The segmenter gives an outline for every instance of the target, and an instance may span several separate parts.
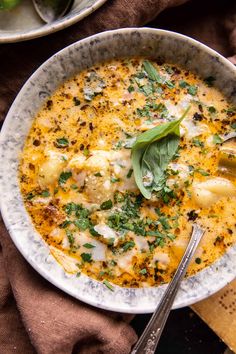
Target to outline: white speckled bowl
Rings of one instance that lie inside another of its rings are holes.
[[[66,274],[61,267],[50,254],[47,246],[35,230],[25,209],[19,188],[17,174],[19,155],[35,115],[42,104],[62,82],[80,71],[98,62],[122,56],[148,56],[179,64],[184,67],[193,71],[203,77],[212,76],[216,77],[215,85],[236,105],[236,68],[224,58],[214,51],[194,40],[185,36],[167,31],[143,28],[144,29],[124,29],[102,33],[80,41],[60,51],[44,63],[30,78],[21,90],[14,102],[7,116],[2,130],[0,144],[0,154],[1,158],[0,173],[1,209],[3,218],[13,241],[26,260],[44,277],[59,288],[76,298],[92,305],[106,309],[117,311],[133,313],[147,313],[153,311],[167,286],[140,289],[116,287],[113,293],[101,283],[82,275],[80,278]],[[194,276],[184,280],[174,304],[174,308],[190,305],[212,294],[234,279],[236,272],[236,245],[234,245],[217,261]]]
[[[108,0],[74,0],[72,7],[67,14],[51,23],[47,24],[42,21],[33,6],[32,0],[21,0],[20,4],[11,10],[0,11],[0,43],[6,43],[23,41],[47,35],[72,25],[81,20],[93,12],[106,2]]]

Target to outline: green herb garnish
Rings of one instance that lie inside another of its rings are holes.
[[[199,168],[194,170],[199,173],[203,176],[209,176],[210,174],[206,171],[202,169]]]
[[[174,156],[178,148],[180,137],[180,124],[189,111],[190,106],[184,113],[180,119],[160,125],[141,134],[136,140],[132,148],[132,155],[131,155],[135,181],[140,191],[146,199],[150,199],[153,190],[160,191],[160,183],[163,183],[164,174],[170,161]]]
[[[197,147],[203,148],[204,146],[204,142],[203,142],[196,138],[195,137],[192,141],[193,145]]]
[[[157,82],[158,83],[163,83],[163,80],[160,75],[157,71],[156,68],[148,61],[146,59],[143,63],[143,65],[144,69],[148,76],[148,78],[152,80]]]
[[[104,280],[103,283],[109,290],[114,291],[114,287],[106,280]]]
[[[130,169],[127,174],[126,176],[127,178],[131,178],[133,171],[133,169]]]
[[[75,240],[75,239],[71,231],[70,230],[66,230],[66,234],[71,248],[74,244]]]
[[[197,86],[192,85],[190,86],[189,86],[187,91],[189,91],[187,92],[193,96],[195,96],[197,94],[197,90],[198,90]]]
[[[125,252],[131,249],[135,246],[135,242],[133,241],[128,241],[122,245],[123,251]]]
[[[101,204],[100,207],[101,210],[107,210],[112,208],[113,204],[111,199],[110,199],[106,201]]]
[[[120,179],[115,177],[111,177],[111,180],[110,178],[111,183],[115,183],[120,181]]]
[[[141,269],[139,273],[142,275],[148,274],[147,273],[147,272],[146,268],[142,268],[144,269]]]
[[[94,248],[95,246],[94,245],[89,243],[85,243],[84,245],[83,243],[83,247],[84,247],[88,249]]]
[[[81,257],[84,262],[86,262],[90,263],[92,259],[91,260],[92,256],[91,253],[83,253],[82,252]]]
[[[60,148],[63,148],[68,146],[69,144],[69,143],[68,139],[63,137],[64,138],[60,138],[56,139],[56,146]]]
[[[44,197],[49,197],[50,196],[50,192],[48,190],[44,190],[43,192],[42,190],[41,196]]]
[[[60,186],[66,183],[68,179],[72,176],[72,173],[70,172],[62,172],[59,177],[59,178],[58,182]]]
[[[212,113],[216,113],[216,108],[213,106],[209,106],[208,109],[209,112]]]
[[[88,219],[84,218],[78,218],[80,219],[76,219],[74,222],[74,225],[80,229],[80,230],[84,231],[89,227],[90,223]]]

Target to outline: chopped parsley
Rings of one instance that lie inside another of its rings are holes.
[[[63,148],[68,146],[69,144],[69,142],[67,138],[63,137],[64,138],[60,138],[56,139],[56,144],[55,142],[56,147]]]
[[[86,262],[90,263],[92,261],[92,257],[91,253],[83,253],[82,252],[81,257],[84,262]]]
[[[209,176],[210,174],[206,171],[200,168],[198,168],[194,170],[199,173],[203,176]]]
[[[198,90],[197,86],[193,85],[191,85],[187,88],[189,89],[187,90],[190,95],[195,96],[196,95]]]
[[[72,174],[69,170],[69,172],[63,172],[60,174],[58,182],[60,186],[61,186],[66,183],[68,179],[72,176]]]
[[[187,81],[181,80],[179,82],[179,87],[184,88],[190,85],[186,82]]]
[[[99,172],[98,172],[93,175],[96,177],[102,177],[102,174]]]
[[[213,106],[209,106],[208,109],[209,112],[212,113],[216,113],[216,108]]]
[[[75,239],[71,231],[70,230],[66,230],[66,234],[71,248],[72,247],[74,246]]]
[[[89,243],[85,243],[84,245],[83,243],[83,247],[84,247],[88,249],[94,248],[95,246],[94,245]]]
[[[129,169],[129,170],[126,176],[127,178],[131,178],[133,171],[133,169]]]
[[[112,208],[113,204],[111,199],[110,199],[106,201],[101,204],[100,207],[101,210],[108,210]]]
[[[130,93],[134,91],[134,89],[135,91],[134,86],[130,85],[128,88],[128,92]]]
[[[125,252],[131,249],[135,246],[135,242],[133,241],[128,241],[126,242],[122,245],[122,247],[124,252]]]
[[[49,197],[50,196],[50,192],[48,190],[44,190],[43,192],[42,190],[41,196],[44,197]]]
[[[79,229],[82,231],[84,231],[89,227],[90,223],[90,221],[86,218],[78,218],[80,219],[77,219],[74,221],[74,225]]]
[[[109,281],[105,280],[103,280],[103,283],[109,290],[114,291],[114,287],[111,285]]]
[[[120,179],[115,177],[111,177],[111,180],[110,178],[111,183],[115,183],[120,181]]]
[[[145,268],[141,269],[139,273],[142,275],[143,275],[147,274],[147,270],[148,269]]]

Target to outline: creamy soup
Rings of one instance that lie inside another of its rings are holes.
[[[21,158],[19,171],[20,185],[26,208],[32,219],[34,226],[49,246],[52,254],[68,273],[75,273],[79,276],[81,272],[101,281],[112,290],[112,282],[121,286],[136,287],[153,286],[170,281],[183,254],[190,237],[193,221],[202,226],[206,231],[188,270],[188,275],[192,275],[215,261],[235,241],[236,189],[235,166],[235,155],[232,147],[222,143],[226,135],[236,131],[236,110],[214,86],[214,76],[201,79],[194,74],[175,65],[159,63],[141,58],[112,60],[82,72],[59,87],[37,114],[25,143]]]

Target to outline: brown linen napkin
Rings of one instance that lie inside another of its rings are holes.
[[[130,317],[95,309],[71,298],[47,282],[34,271],[21,256],[11,241],[2,223],[0,229],[0,243],[2,247],[0,251],[0,353],[6,354],[19,353],[27,354],[36,353],[44,354],[95,353],[129,353],[130,349],[136,338],[134,331],[127,323]],[[122,27],[141,26],[152,20],[165,8],[183,4],[188,0],[108,0],[106,4],[95,13],[72,27],[47,37],[23,43],[0,45],[0,122],[4,118],[14,97],[24,82],[39,65],[56,51],[77,40],[100,31]],[[224,55],[231,56],[236,52],[236,22],[235,9],[231,5],[232,1],[225,1],[225,11],[218,11],[214,1],[214,9],[207,10],[207,1],[191,1],[191,3],[169,11],[164,15],[156,18],[155,26],[175,30],[189,35],[201,40],[219,51]],[[223,332],[216,332],[222,335],[224,340],[229,341]],[[207,309],[202,301],[202,308],[206,314]],[[203,318],[203,312],[198,311]],[[222,312],[222,316],[228,315]],[[198,13],[194,7],[199,9]],[[211,326],[211,321],[207,319]]]

